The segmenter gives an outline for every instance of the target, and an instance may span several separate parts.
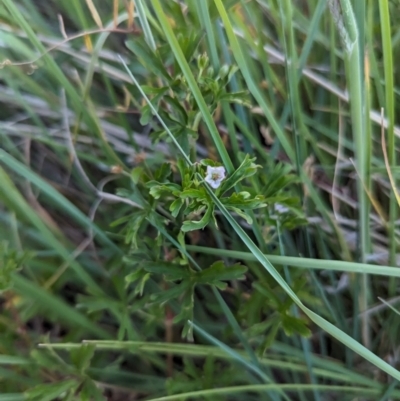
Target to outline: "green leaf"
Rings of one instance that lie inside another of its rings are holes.
[[[200,221],[185,221],[180,229],[184,232],[192,231],[202,229],[207,226],[211,218],[214,208],[213,204],[209,204],[206,208],[206,212]]]
[[[144,274],[139,283],[136,287],[134,293],[135,295],[139,295],[142,296],[143,294],[145,285],[147,282],[151,277],[150,273],[146,273],[148,274]]]
[[[191,273],[186,266],[182,266],[172,263],[160,261],[155,262],[147,261],[142,264],[143,268],[147,271],[153,274],[164,274],[168,280],[177,280],[190,277]]]
[[[229,206],[227,206],[227,209],[230,210],[234,211],[236,213],[244,219],[245,219],[248,224],[253,224],[253,220],[251,216],[250,216],[246,213],[235,207]]]
[[[260,195],[250,198],[250,194],[242,192],[238,193],[234,193],[228,198],[220,198],[221,202],[228,208],[231,207],[243,209],[253,209],[267,206],[264,196]],[[244,194],[248,194],[248,196]]]
[[[244,179],[249,177],[255,174],[260,166],[254,165],[255,158],[252,158],[248,155],[246,155],[240,166],[229,176],[222,183],[220,192],[222,194],[232,188]]]
[[[224,64],[220,69],[218,75],[221,80],[222,80],[224,85],[227,85],[235,74],[236,74],[237,71],[239,71],[239,67],[235,65],[228,65]],[[239,93],[243,93],[241,92],[236,92]]]
[[[140,123],[143,127],[144,126],[148,125],[152,118],[152,112],[151,108],[147,105],[143,107],[141,111]]]
[[[169,89],[169,87],[168,86],[158,87],[154,87],[146,85],[142,85],[141,87],[146,94],[153,95],[158,95],[166,93]]]
[[[247,107],[251,107],[252,105],[247,92],[243,91],[239,92],[224,93],[218,96],[218,100],[221,101],[225,101],[230,103],[234,103],[246,106]]]
[[[169,104],[176,113],[178,117],[180,122],[184,125],[188,124],[188,116],[186,111],[177,99],[173,97],[166,95],[163,99],[165,102]]]
[[[247,267],[240,264],[236,264],[227,268],[223,261],[217,261],[208,268],[201,271],[197,273],[197,283],[201,283],[214,284],[218,281],[239,280],[244,279],[244,275],[247,271]]]
[[[172,202],[169,208],[170,211],[173,217],[177,217],[184,203],[184,200],[180,198],[179,198]]]
[[[156,76],[163,77],[168,83],[171,79],[171,78],[166,69],[158,54],[154,53],[143,41],[139,40],[129,40],[125,42],[128,49],[130,50],[143,60],[145,67],[147,68]]]
[[[93,381],[88,378],[86,378],[81,388],[81,390],[79,395],[80,397],[80,401],[107,401],[107,400],[100,390],[95,384]]]
[[[282,317],[282,327],[286,335],[290,336],[295,334],[299,334],[305,337],[309,337],[311,335],[311,331],[303,320],[289,315],[283,314]]]
[[[91,360],[94,355],[95,351],[95,346],[91,344],[83,344],[81,347],[70,350],[70,357],[72,362],[76,367],[81,374],[82,374],[89,368]]]
[[[157,303],[162,304],[166,302],[176,298],[182,295],[186,290],[192,286],[192,284],[188,281],[183,281],[183,282],[179,284],[174,286],[168,290],[157,293],[151,295],[151,300]]]
[[[156,199],[159,199],[162,195],[167,194],[171,194],[180,193],[181,189],[179,185],[171,183],[163,184],[158,183],[160,182],[155,181],[151,181],[146,184],[146,186],[151,189],[150,190],[150,195]]]
[[[143,222],[147,216],[147,212],[145,211],[141,211],[139,212],[131,214],[131,218],[128,222],[125,232],[125,243],[130,244],[131,246],[131,251],[136,249],[138,248],[137,239],[137,235],[140,228]]]
[[[273,197],[280,193],[288,186],[292,184],[298,183],[300,181],[297,175],[293,174],[293,170],[292,166],[286,163],[278,163],[269,172],[267,176],[263,176],[261,177],[264,184],[263,186],[262,193],[268,200]]]
[[[155,180],[161,183],[164,183],[170,177],[171,173],[172,172],[170,163],[165,162],[167,163],[162,163],[160,167],[155,171],[154,176]]]
[[[200,201],[208,198],[206,192],[204,188],[201,188],[197,189],[185,189],[185,190],[181,192],[179,196],[183,199],[189,198],[193,198]]]
[[[135,271],[128,274],[125,278],[125,284],[127,288],[130,284],[131,284],[142,278],[144,273],[143,269],[136,269]]]
[[[53,401],[64,393],[68,391],[74,390],[78,387],[79,383],[75,380],[68,380],[60,382],[49,384],[42,384],[38,385],[32,389],[31,389],[26,392],[26,397],[27,401]]]
[[[205,34],[201,30],[197,30],[197,32],[194,30],[188,32],[187,27],[183,29],[183,34],[178,34],[177,37],[179,45],[187,61],[190,62],[193,57],[196,50],[199,45],[202,38]]]
[[[9,249],[8,243],[4,241],[0,241],[0,292],[7,290],[12,286],[12,273],[14,273],[21,268],[21,267],[31,256],[28,252],[20,253],[13,249]]]
[[[259,353],[260,355],[264,355],[266,351],[270,348],[275,341],[277,335],[280,328],[281,328],[282,322],[280,318],[281,317],[276,316],[273,320],[269,326],[269,329],[261,344],[259,348]]]
[[[216,161],[215,161],[211,159],[202,159],[201,161],[200,159],[200,164],[204,166],[208,166],[215,167],[221,166],[221,164]]]

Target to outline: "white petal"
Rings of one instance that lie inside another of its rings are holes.
[[[217,174],[223,178],[225,177],[225,168],[222,166],[212,167],[214,166],[207,166],[207,174]]]
[[[217,166],[219,167],[214,167],[214,172],[218,174],[221,178],[221,179],[225,178],[225,168],[222,166]]]
[[[205,181],[213,188],[215,189],[219,187],[220,183],[220,181],[216,180],[214,180],[210,177],[206,176],[208,177],[205,177]]]
[[[210,186],[215,189],[219,187],[221,182],[222,181],[216,181],[210,180],[212,181],[209,181]]]
[[[215,173],[215,167],[209,166],[207,166],[207,175],[211,175],[211,174]]]

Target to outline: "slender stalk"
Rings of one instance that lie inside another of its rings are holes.
[[[197,84],[190,67],[186,60],[181,48],[169,22],[163,10],[159,0],[151,0],[153,7],[162,27],[165,35],[173,51],[177,61],[180,66],[195,99],[202,114],[204,121],[207,126],[222,161],[229,173],[233,172],[234,168],[225,146],[214,122],[211,114]]]
[[[387,143],[388,149],[388,160],[391,169],[397,164],[395,146],[394,123],[394,92],[393,65],[392,46],[389,7],[388,0],[379,0],[379,4],[383,53],[384,67],[385,93],[385,113],[388,119],[388,126],[387,131],[388,139]],[[393,189],[390,194],[389,215],[389,265],[396,266],[396,250],[395,223],[398,213],[398,207]],[[396,289],[396,281],[391,280],[389,287],[389,295],[395,294]]]
[[[360,50],[360,34],[350,0],[340,0],[340,7],[339,1],[331,0],[330,5],[331,11],[336,23],[343,42],[346,57],[345,61],[347,80],[349,86],[350,108],[353,135],[355,146],[355,153],[357,172],[359,176],[357,182],[357,188],[359,209],[358,222],[358,243],[359,259],[361,263],[365,263],[369,248],[369,203],[367,195],[364,189],[364,183],[368,183],[368,160],[367,156],[368,150],[367,137],[365,129],[365,109],[364,88],[363,75],[364,77],[363,64],[363,57]],[[366,277],[363,277],[361,283],[354,281],[354,288],[356,292],[359,286],[361,292],[359,300],[361,309],[366,309],[368,306],[368,285]],[[369,325],[367,316],[363,322],[363,326],[365,345],[369,347]],[[357,336],[357,327],[354,325],[353,336]],[[357,313],[358,303],[354,303],[354,313]],[[357,19],[364,18],[364,14]],[[364,43],[362,38],[361,42]]]

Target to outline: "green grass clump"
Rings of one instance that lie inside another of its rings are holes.
[[[302,1],[187,0],[163,2],[159,0],[39,2],[4,0],[0,6],[1,79],[0,106],[0,275],[2,310],[0,317],[0,401],[11,400],[245,400],[382,400],[399,399],[398,341],[398,209],[396,151],[396,98],[397,94],[396,47],[399,35],[389,18],[400,10],[398,2]]]

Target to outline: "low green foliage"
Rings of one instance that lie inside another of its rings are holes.
[[[329,0],[324,10],[324,2],[187,0],[179,1],[141,0],[109,3],[97,1],[39,2],[4,0],[0,6],[2,80],[0,84],[0,282],[0,400],[52,401],[157,400],[195,399],[210,400],[354,400],[355,394],[369,400],[398,399],[398,300],[396,258],[398,245],[396,193],[396,68],[393,64],[398,34],[389,17],[400,9],[396,3],[384,0],[353,5],[349,0]],[[387,152],[381,152],[381,129],[377,111],[384,103],[389,117]],[[394,182],[388,183],[388,168],[394,173]]]

